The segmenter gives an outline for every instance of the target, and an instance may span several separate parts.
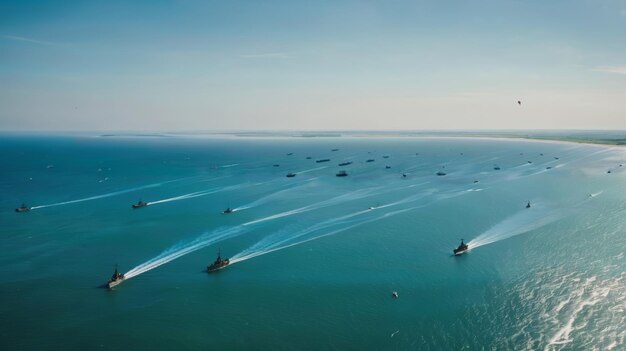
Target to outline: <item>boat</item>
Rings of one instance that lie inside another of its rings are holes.
[[[229,207],[226,208],[228,209],[226,209],[221,213],[225,214],[229,214],[234,212],[234,210]]]
[[[532,164],[532,161],[527,161],[528,164]]]
[[[453,250],[454,255],[460,255],[466,252],[469,248],[467,244],[465,244],[463,239],[461,239],[461,243],[460,244],[457,248]]]
[[[529,200],[526,206],[526,208],[531,208],[531,204]]]
[[[148,203],[144,202],[140,200],[137,204],[133,204],[132,207],[133,208],[135,209],[148,206]]]
[[[554,157],[555,160],[559,160],[559,157]]]
[[[402,175],[403,178],[406,178],[407,176],[406,172],[405,174],[404,172]]]
[[[31,210],[32,208],[27,206],[27,205],[23,203],[21,206],[15,209],[16,212],[27,212]]]
[[[389,169],[392,167],[388,165],[387,166],[386,164],[385,169]]]
[[[500,167],[496,165],[495,167],[494,165],[494,170],[500,170],[501,168]]]
[[[120,284],[124,281],[125,278],[123,274],[118,272],[118,269],[116,264],[115,272],[114,273],[107,283],[108,288],[111,289],[116,286]]]
[[[297,174],[291,172],[289,173],[285,176],[290,178],[292,177],[295,177],[296,175]]]
[[[273,164],[273,167],[278,167],[281,165],[277,164]]]
[[[553,169],[551,168],[553,167],[549,166],[545,168],[548,170]]]
[[[335,152],[340,150],[337,148],[330,150],[334,152]]]
[[[383,158],[387,159],[391,156],[386,155],[384,155]]]
[[[447,174],[442,171],[439,171],[435,174],[438,176],[444,176]]]
[[[312,159],[312,157],[311,156],[307,156],[306,159],[309,160],[307,159]]]
[[[335,175],[338,177],[343,177],[348,176],[348,174],[345,170],[341,170]]]
[[[228,258],[224,259],[221,258],[221,250],[218,250],[218,254],[217,259],[213,263],[208,266],[207,265],[207,270],[209,273],[212,272],[219,270],[225,267],[230,263]]]
[[[316,163],[321,163],[328,162],[331,160],[329,159],[319,159],[321,160],[316,160]]]
[[[372,159],[367,159],[369,160],[365,161],[369,163],[369,162],[373,162],[376,160]]]
[[[474,180],[473,183],[475,184],[480,182],[478,180]]]
[[[393,291],[392,293],[392,297],[395,299],[399,298],[398,297],[398,293],[397,291]]]
[[[293,155],[293,153],[289,152],[291,153],[288,153],[285,155],[289,156]]]
[[[611,172],[611,170],[609,170],[608,169],[607,174],[610,174]]]
[[[348,162],[343,162],[337,165],[342,166],[346,166],[352,164],[352,162],[350,161],[346,161]]]

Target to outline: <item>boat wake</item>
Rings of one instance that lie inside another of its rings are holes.
[[[153,269],[195,251],[208,246],[216,242],[230,238],[242,234],[248,230],[247,228],[240,226],[235,227],[220,228],[207,232],[189,242],[180,243],[166,250],[157,256],[135,267],[124,274],[125,279],[129,279]]]
[[[234,185],[218,188],[214,188],[207,190],[195,192],[165,199],[148,202],[147,205],[153,205],[157,204],[183,200],[204,196],[220,192],[234,190],[235,190],[243,187],[247,185]]]
[[[114,196],[132,192],[145,189],[151,188],[158,187],[164,184],[173,182],[188,178],[182,178],[178,179],[164,182],[150,184],[123,190],[95,196],[79,199],[62,202],[44,205],[35,206],[31,207],[31,210],[71,204],[88,201],[100,199]]]

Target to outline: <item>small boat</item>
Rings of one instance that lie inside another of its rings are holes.
[[[392,167],[388,165],[387,166],[386,164],[385,169],[389,169]]]
[[[554,157],[555,160],[559,160],[559,157]]]
[[[372,159],[367,159],[369,160],[365,161],[369,163],[369,162],[373,162],[376,160]]]
[[[442,171],[439,171],[435,174],[438,176],[444,176],[447,174]]]
[[[228,209],[226,209],[221,213],[225,214],[229,214],[234,212],[234,210],[229,207],[226,208]]]
[[[31,210],[32,208],[27,206],[27,205],[23,203],[21,206],[15,209],[16,212],[27,212]]]
[[[469,249],[468,245],[464,243],[463,239],[461,239],[461,243],[460,244],[457,248],[453,250],[454,255],[458,256],[464,253]]]
[[[611,170],[609,170],[608,169],[607,174],[610,174],[611,172]]]
[[[371,206],[367,208],[369,209],[367,210],[373,210],[377,208],[373,206]]]
[[[137,204],[133,204],[132,207],[134,209],[135,209],[148,206],[148,203],[144,202],[140,200]]]
[[[532,161],[527,161],[528,164],[532,164]]]
[[[544,156],[544,154],[542,153],[540,153],[540,156]]]
[[[548,170],[553,169],[551,168],[553,167],[549,166],[545,168]]]
[[[386,155],[384,155],[383,158],[387,159],[391,156]]]
[[[296,175],[297,174],[291,172],[289,173],[285,176],[290,178],[292,177],[295,177]]]
[[[501,168],[500,167],[496,165],[495,167],[494,165],[494,170],[500,170]]]
[[[114,273],[107,283],[108,288],[111,289],[116,286],[120,284],[124,281],[125,278],[123,274],[118,272],[118,269],[116,264],[115,272]]]
[[[273,167],[278,167],[281,165],[277,164],[274,164]]]
[[[316,163],[321,163],[328,162],[331,160],[329,159],[319,159],[321,160],[316,160]]]
[[[402,176],[403,178],[407,178],[407,174],[405,173],[403,173]]]
[[[221,258],[221,250],[218,250],[218,254],[217,258],[213,263],[208,266],[207,265],[207,270],[209,273],[214,272],[221,269],[225,267],[230,263],[228,258],[224,259]]]
[[[289,156],[293,155],[293,153],[289,152],[291,153],[288,153],[285,155]]]
[[[352,164],[352,162],[350,161],[346,161],[348,162],[343,162],[338,165],[340,166],[346,166]]]
[[[306,159],[312,159],[312,157],[311,156],[307,156]]]
[[[335,175],[338,177],[343,177],[348,176],[348,174],[345,170],[341,170]]]
[[[397,291],[393,291],[392,294],[392,298],[397,299],[398,297],[398,293]]]
[[[480,182],[478,180],[474,180],[473,183],[475,184]]]
[[[529,200],[526,206],[526,208],[531,208],[531,204]]]
[[[335,152],[340,150],[337,148],[330,150],[334,152]]]

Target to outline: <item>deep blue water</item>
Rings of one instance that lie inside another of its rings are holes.
[[[3,163],[0,179],[0,299],[0,348],[10,350],[61,349],[195,350],[199,349],[306,350],[335,349],[381,350],[528,349],[565,350],[624,349],[626,296],[626,170],[626,153],[623,148],[564,143],[448,138],[312,138],[31,136],[3,135],[0,146]],[[232,265],[212,275],[205,271],[219,249]],[[102,288],[117,264],[128,280],[112,290]],[[469,242],[471,250],[461,257],[451,256],[461,237]],[[23,202],[34,208],[25,214],[13,211]],[[139,199],[151,204],[145,208],[131,209]],[[347,170],[349,177],[335,177],[338,170]],[[236,209],[233,214],[221,214],[227,206]]]

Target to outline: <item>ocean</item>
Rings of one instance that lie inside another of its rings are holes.
[[[625,148],[557,142],[470,138],[355,137],[208,136],[144,135],[30,135],[4,134],[1,139],[0,206],[0,349],[7,350],[487,350],[624,350],[626,333],[626,165]],[[231,265],[208,275],[206,267],[214,261],[219,251]],[[111,290],[104,286],[117,266],[127,279]],[[470,250],[459,257],[452,254],[463,238]],[[23,203],[32,210],[21,214],[14,211]],[[131,209],[140,199],[149,206]],[[334,176],[343,169],[348,177]]]

